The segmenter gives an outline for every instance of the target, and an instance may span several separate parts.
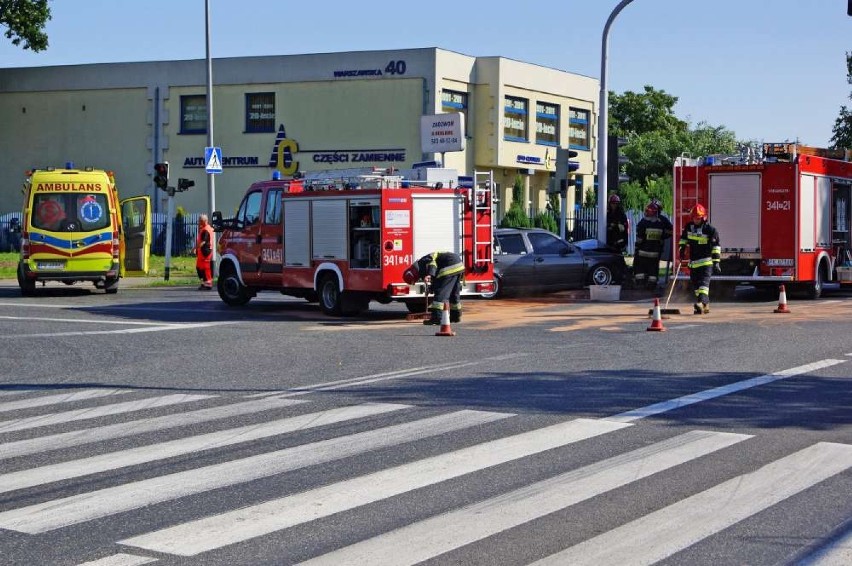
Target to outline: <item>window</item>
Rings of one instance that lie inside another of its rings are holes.
[[[538,102],[536,105],[536,143],[539,144],[559,147],[559,129],[560,105],[544,102]]]
[[[281,195],[282,191],[279,189],[272,189],[267,192],[267,198],[265,210],[264,221],[265,224],[278,224],[281,220]]]
[[[527,127],[528,121],[528,100],[510,96],[506,96],[504,110],[504,139],[510,141],[515,141],[524,142],[528,141]]]
[[[275,93],[266,92],[268,93],[249,93],[245,94],[246,108],[245,132],[249,133],[263,133],[274,132],[275,122]]]
[[[207,132],[207,104],[205,95],[189,95],[180,97],[180,109],[181,113],[180,134],[202,134]]]
[[[552,234],[541,232],[530,232],[527,234],[535,254],[550,255],[556,255],[566,253],[569,248],[566,243]]]
[[[496,237],[497,243],[496,247],[499,255],[510,254],[514,254],[519,255],[527,253],[526,247],[521,234],[503,234]]]
[[[34,214],[32,222],[35,228],[51,231],[84,232],[91,232],[105,228],[110,225],[110,217],[107,196],[101,193],[90,194],[54,193],[40,193],[35,196],[33,203]]]
[[[260,218],[260,214],[262,194],[262,191],[256,191],[247,195],[243,201],[237,214],[237,219],[241,222],[244,227],[250,226],[258,222]]]
[[[461,133],[466,136],[470,128],[468,120],[468,93],[449,90],[442,90],[442,113],[461,113],[464,117],[464,127],[466,131]]]
[[[569,110],[569,148],[578,149],[588,150],[590,147],[590,112],[586,110],[571,108]]]

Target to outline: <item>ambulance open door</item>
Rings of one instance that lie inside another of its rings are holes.
[[[150,197],[145,196],[127,198],[121,201],[121,216],[122,228],[120,236],[121,240],[120,250],[121,276],[144,276],[148,274],[152,235],[152,226]]]

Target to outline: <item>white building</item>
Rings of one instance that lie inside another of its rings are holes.
[[[213,64],[213,144],[222,148],[224,172],[215,179],[215,208],[232,212],[250,182],[270,177],[274,168],[287,172],[370,166],[408,168],[417,162],[440,159],[440,155],[424,153],[421,143],[421,116],[461,112],[465,121],[465,149],[443,154],[444,166],[469,174],[476,170],[492,170],[498,183],[500,215],[511,201],[515,176],[523,175],[528,206],[544,209],[557,147],[577,149],[584,191],[593,185],[599,80],[501,57],[473,57],[437,48],[214,59]],[[21,209],[19,189],[27,168],[63,165],[67,162],[115,171],[121,196],[148,194],[156,198],[155,209],[164,210],[164,193],[153,188],[153,163],[169,161],[171,186],[180,178],[195,180],[195,187],[176,196],[177,204],[190,212],[208,211],[208,183],[203,155],[207,140],[205,60],[191,60],[0,69],[0,115],[3,123],[0,168],[6,181],[0,185],[0,214]],[[278,163],[278,153],[286,155],[286,162]]]

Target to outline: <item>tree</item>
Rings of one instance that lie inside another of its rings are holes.
[[[841,106],[839,115],[835,122],[833,129],[833,134],[830,140],[832,149],[852,149],[852,110],[844,105]],[[846,52],[847,68],[847,82],[852,86],[852,53]],[[849,97],[852,101],[852,91]]]
[[[13,45],[18,46],[23,42],[23,49],[30,49],[35,52],[44,51],[48,46],[48,38],[44,30],[47,21],[51,19],[51,13],[48,4],[48,0],[0,0],[0,25],[7,28],[4,34],[7,39],[11,39]]]
[[[673,108],[679,99],[661,90],[657,90],[649,85],[644,85],[644,93],[638,93],[627,91],[620,95],[609,91],[609,111],[608,134],[617,136],[628,137],[654,132],[663,132],[672,133],[686,131],[687,123],[675,117]]]

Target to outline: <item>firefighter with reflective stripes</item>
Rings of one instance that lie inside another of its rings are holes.
[[[721,273],[720,261],[721,255],[721,249],[718,231],[707,222],[707,211],[703,205],[697,203],[690,212],[691,220],[684,228],[679,241],[679,252],[681,261],[686,261],[686,248],[689,247],[689,265],[692,286],[696,301],[694,305],[694,314],[706,314],[710,313],[709,304],[709,297],[710,283],[712,275]]]
[[[652,201],[646,206],[643,218],[637,223],[634,259],[633,266],[635,283],[637,288],[647,287],[649,289],[656,289],[658,284],[659,266],[665,240],[672,237],[673,228],[671,222],[666,218],[660,215],[660,206]]]
[[[461,288],[465,267],[459,255],[451,252],[434,252],[421,258],[406,270],[403,275],[405,281],[410,285],[415,283],[421,278],[431,287],[434,294],[433,299],[429,306],[430,318],[423,323],[427,325],[440,325],[444,302],[449,301],[451,322],[461,322]]]

